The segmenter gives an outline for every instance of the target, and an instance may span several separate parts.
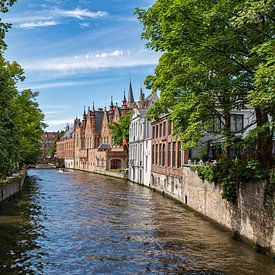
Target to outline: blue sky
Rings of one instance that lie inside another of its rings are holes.
[[[81,116],[83,112],[83,105],[90,106],[94,100],[96,107],[109,106],[111,94],[114,98],[114,102],[121,103],[124,89],[128,90],[129,81],[131,77],[135,96],[138,97],[140,87],[148,74],[152,74],[160,55],[145,48],[145,42],[140,38],[142,26],[133,14],[136,7],[147,8],[155,1],[147,0],[30,0],[19,0],[5,16],[4,20],[13,24],[13,28],[8,33],[6,39],[8,46],[5,56],[9,60],[16,60],[25,70],[26,79],[19,87],[20,89],[29,88],[39,92],[38,102],[46,116],[45,120],[49,126],[46,131],[62,129],[67,123],[72,123],[75,116]]]

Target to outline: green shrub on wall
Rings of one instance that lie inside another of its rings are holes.
[[[222,184],[223,189],[222,196],[225,199],[230,202],[235,203],[237,198],[237,184],[242,182],[243,183],[252,181],[269,180],[271,178],[270,174],[267,170],[263,169],[260,163],[256,160],[234,160],[230,161],[219,161],[216,165],[202,166],[198,166],[191,169],[197,171],[198,176],[203,180],[206,180],[210,182],[218,183]],[[273,193],[274,188],[275,174],[270,182],[274,181],[271,188],[269,185],[268,189],[273,189],[268,193]]]

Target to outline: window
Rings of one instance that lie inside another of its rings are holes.
[[[219,116],[213,114],[212,117],[212,125],[210,126],[208,131],[211,133],[213,133],[221,129],[222,125],[221,120]]]
[[[162,164],[162,152],[163,152],[162,148],[162,144],[160,144],[159,147],[159,152],[160,150],[159,155],[159,166],[163,165]]]
[[[156,151],[155,156],[155,163],[157,166],[158,162],[158,146],[156,143],[155,148]]]
[[[236,114],[232,114],[230,117],[231,129],[231,131],[239,131],[243,130],[243,115]]]
[[[154,140],[155,136],[155,126],[153,126],[152,131],[152,137]]]
[[[162,164],[164,167],[166,163],[164,162],[166,162],[165,160],[166,154],[166,153],[165,149],[166,151],[165,144],[163,144],[162,158]]]
[[[171,135],[172,131],[172,122],[170,121],[168,121],[168,135]]]
[[[168,161],[167,165],[170,166],[171,164],[171,143],[168,143]]]
[[[158,132],[159,128],[158,130],[158,124],[156,127],[156,138],[158,138]]]
[[[159,144],[159,166],[163,165],[162,164],[161,162],[162,154],[162,146],[163,145]]]
[[[159,136],[162,137],[162,122],[160,125],[159,131],[160,130]]]
[[[176,142],[173,142],[173,146],[172,159],[172,166],[175,167],[176,165]]]
[[[166,122],[164,122],[163,127],[163,136],[166,136]]]
[[[178,167],[182,167],[181,166],[182,161],[181,156],[182,158],[181,153],[182,153],[181,148],[181,144],[182,143],[178,142]]]

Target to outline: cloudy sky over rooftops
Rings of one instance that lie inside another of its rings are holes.
[[[145,8],[149,7],[154,1],[144,0],[96,0],[92,1],[82,0],[71,1],[67,0],[19,0],[5,16],[4,20],[14,25],[7,35],[8,49],[5,56],[10,60],[15,60],[23,66],[27,78],[25,82],[20,84],[20,88],[30,88],[40,92],[38,99],[42,109],[46,115],[46,121],[49,125],[48,131],[61,129],[76,116],[80,116],[84,105],[89,106],[94,101],[97,107],[109,106],[111,96],[115,97],[113,101],[121,103],[124,89],[128,90],[129,80],[131,78],[135,95],[137,97],[145,77],[153,72],[159,58],[159,54],[149,51],[140,37],[142,26],[133,14],[136,7]]]

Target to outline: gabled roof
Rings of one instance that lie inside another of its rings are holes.
[[[74,137],[74,130],[75,129],[71,128],[70,129],[66,131],[64,135],[62,136],[60,140],[62,140],[62,141],[66,139],[69,139]]]
[[[101,144],[98,148],[98,149],[103,150],[107,150],[111,149],[111,145],[109,144]]]

